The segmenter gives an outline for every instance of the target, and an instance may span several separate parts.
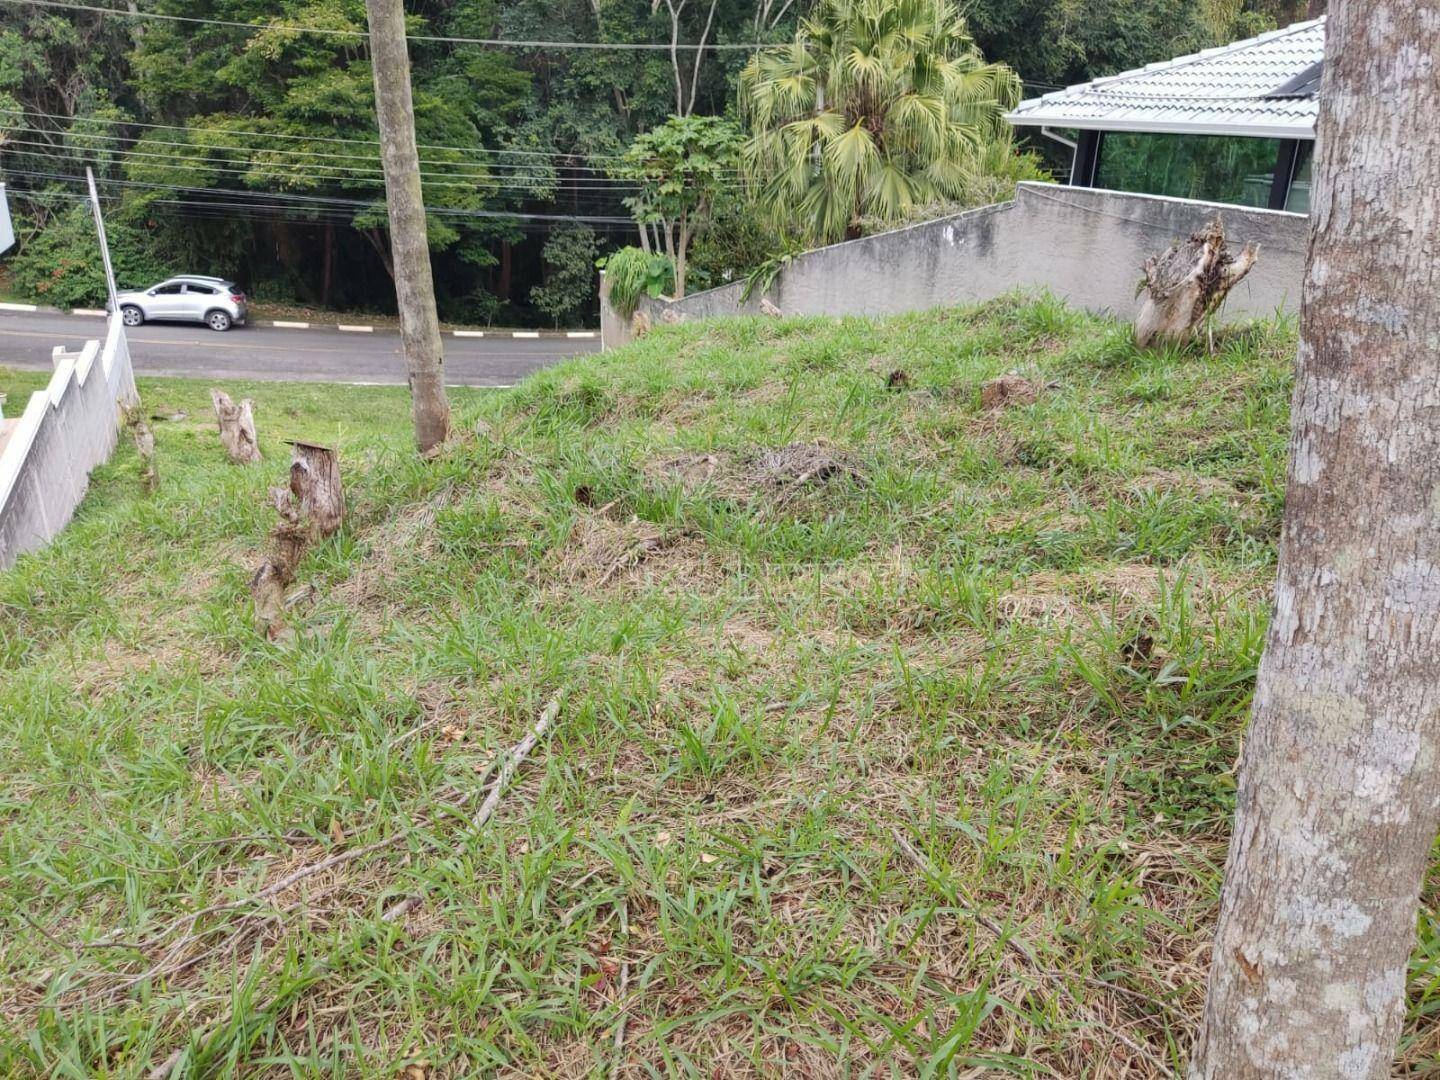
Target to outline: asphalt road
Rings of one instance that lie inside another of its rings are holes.
[[[253,324],[220,334],[198,326],[147,324],[127,332],[133,367],[138,374],[207,378],[237,378],[383,384],[404,384],[405,370],[398,331],[378,327],[368,334],[318,326],[295,330]],[[471,386],[510,386],[531,372],[568,357],[598,351],[598,339],[535,338],[487,337],[457,337],[447,332],[443,340],[447,384]],[[106,323],[100,317],[6,312],[0,315],[0,367],[51,370],[51,351],[56,344],[77,350],[88,339],[104,337]]]

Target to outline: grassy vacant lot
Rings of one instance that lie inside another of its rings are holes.
[[[1042,299],[888,320],[742,321],[662,329],[633,348],[549,370],[512,392],[459,397],[462,438],[429,465],[410,452],[404,391],[260,385],[228,388],[255,396],[266,463],[249,469],[224,464],[200,383],[144,381],[158,443],[161,491],[143,497],[128,447],[100,472],[79,518],[56,545],[0,577],[0,1074],[136,1077],[167,1061],[177,1076],[764,1075],[1160,1076],[1183,1062],[1200,1001],[1239,744],[1263,634],[1281,505],[1292,332],[1268,326],[1222,335],[1217,353],[1135,353],[1124,329]],[[250,629],[247,586],[274,518],[263,491],[282,477],[293,436],[340,446],[351,512],[345,529],[307,559],[292,641],[272,645]],[[1404,1054],[1409,1076],[1440,1073],[1440,880],[1429,882]],[[470,826],[497,763],[558,694],[559,715],[483,829]],[[982,407],[983,382],[1013,370],[1041,386],[1037,401]],[[293,872],[383,841],[384,847],[260,896]]]

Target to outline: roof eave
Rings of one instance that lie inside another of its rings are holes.
[[[1313,123],[1280,124],[1276,123],[1252,124],[1235,124],[1219,122],[1189,122],[1177,120],[1151,120],[1125,119],[1107,120],[1102,118],[1067,116],[1062,113],[1048,113],[1044,115],[1011,113],[1006,118],[1015,126],[1050,127],[1102,131],[1121,131],[1160,134],[1220,135],[1286,139],[1313,140],[1315,136]]]

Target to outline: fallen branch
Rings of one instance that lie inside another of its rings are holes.
[[[1025,941],[1006,933],[1001,925],[980,911],[971,898],[966,899],[975,920],[988,931],[1003,945],[1022,958],[1034,972],[1053,983],[1058,993],[1076,1009],[1087,1022],[1107,1030],[1130,1050],[1145,1059],[1160,1070],[1156,1075],[1169,1075],[1171,1066],[1149,1048],[1127,1036],[1121,1029],[1106,1024],[1103,1019],[1097,1017],[1070,992],[1062,974],[1044,965]],[[940,874],[923,854],[911,844],[898,827],[894,827],[891,833],[901,850],[935,886],[941,881]]]

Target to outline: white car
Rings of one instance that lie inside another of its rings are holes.
[[[125,291],[118,294],[118,307],[126,327],[137,327],[148,321],[179,321],[203,323],[216,331],[227,331],[234,325],[244,325],[247,315],[246,296],[234,283],[222,278],[197,275],[184,275],[170,278],[148,289]]]

